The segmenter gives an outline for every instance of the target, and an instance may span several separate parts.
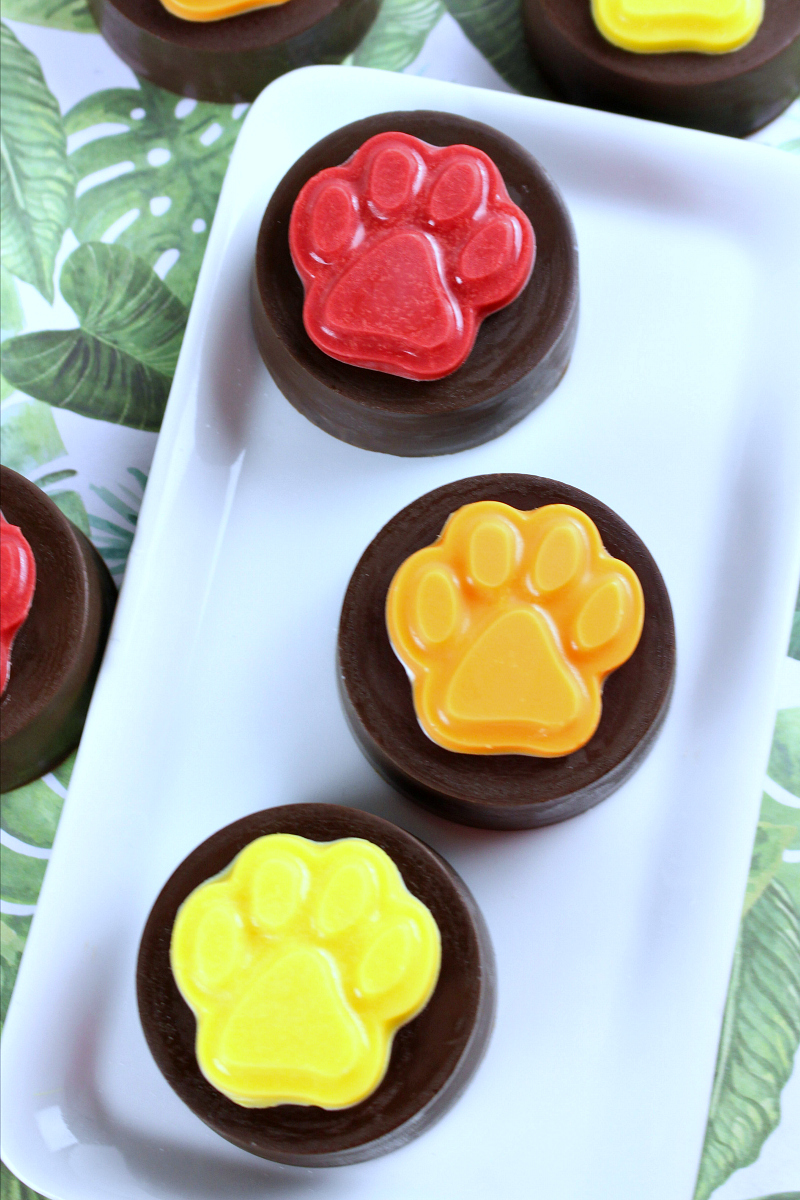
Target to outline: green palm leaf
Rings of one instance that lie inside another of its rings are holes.
[[[767,771],[769,777],[795,796],[800,798],[800,707],[780,709],[776,717],[774,736]]]
[[[66,156],[66,141],[59,106],[46,85],[37,59],[17,39],[5,25],[0,25],[0,189],[2,196],[0,212],[2,257],[6,269],[35,287],[51,304],[54,296],[53,275],[55,258],[72,213],[75,183],[73,169]]]
[[[179,257],[166,276],[170,288],[187,304],[192,297],[227,164],[240,127],[241,109],[182,100],[142,79],[140,89],[111,89],[92,94],[72,108],[63,119],[68,135],[80,135],[97,130],[98,134],[74,150],[69,158],[79,180],[73,229],[79,241],[109,240],[128,247],[153,267],[167,251],[177,251]],[[115,173],[113,178],[92,179],[98,172]]]
[[[781,881],[773,878],[743,919],[736,949],[725,1010],[706,1134],[694,1199],[705,1200],[736,1170],[755,1161],[765,1140],[780,1121],[780,1094],[791,1073],[800,1035],[800,917]]]
[[[4,405],[0,417],[0,461],[20,473],[29,474],[35,469],[65,454],[66,450],[55,423],[50,407],[35,400],[20,397],[19,399]]]
[[[9,380],[28,395],[91,417],[152,431],[159,429],[187,318],[186,308],[142,260],[121,246],[92,243],[79,247],[65,263],[60,282],[63,297],[79,317],[79,330],[37,332],[5,341],[3,349],[3,372]]]
[[[384,0],[374,23],[359,46],[348,61],[360,66],[379,68],[392,71],[401,71],[417,57],[428,35],[444,14],[445,6],[442,0]]]
[[[19,333],[24,325],[24,318],[16,285],[10,272],[0,263],[0,325],[4,333]]]
[[[554,99],[554,94],[534,66],[526,45],[521,16],[519,0],[445,0],[447,8],[460,25],[468,38],[506,81],[523,94]]]
[[[4,844],[0,844],[0,897],[12,903],[24,905],[32,905],[36,903],[47,866],[47,860],[19,853]]]
[[[41,1195],[20,1182],[8,1169],[4,1163],[0,1162],[0,1178],[2,1189],[2,1200],[46,1200]]]
[[[37,847],[49,849],[52,845],[64,799],[50,788],[42,778],[2,796],[0,824],[5,831],[20,840]]]

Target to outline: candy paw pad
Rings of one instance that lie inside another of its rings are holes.
[[[472,754],[517,753],[548,757],[567,755],[588,742],[600,721],[602,680],[632,655],[642,630],[644,606],[640,583],[631,567],[606,553],[594,523],[578,509],[559,503],[524,513],[499,502],[483,501],[461,508],[451,516],[438,542],[408,557],[395,574],[387,599],[387,624],[392,647],[412,678],[415,712],[426,735],[447,749]]]
[[[246,1107],[266,1107],[282,1103],[311,1104],[333,1109],[353,1105],[374,1091],[386,1071],[394,1032],[424,1008],[437,981],[440,958],[439,931],[428,909],[408,892],[394,863],[379,847],[355,837],[324,845],[287,833],[258,838],[239,854],[224,875],[197,888],[181,906],[173,931],[170,960],[179,989],[197,1017],[197,1058],[206,1079],[229,1098]]]
[[[526,215],[510,200],[498,168],[485,153],[466,145],[435,147],[404,133],[382,133],[368,140],[345,164],[319,172],[303,187],[295,203],[290,221],[290,248],[306,292],[303,317],[306,330],[319,349],[341,361],[418,380],[442,378],[456,370],[468,357],[483,318],[517,298],[531,274],[535,250],[534,234]]]

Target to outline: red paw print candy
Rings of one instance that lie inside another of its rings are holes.
[[[405,133],[387,131],[367,140],[345,164],[320,171],[303,186],[292,209],[289,238],[292,257],[305,289],[303,320],[308,335],[323,352],[340,361],[417,380],[439,379],[454,372],[468,358],[483,318],[514,301],[529,280],[535,256],[535,236],[527,216],[510,199],[498,168],[484,152],[465,144],[437,148]]]
[[[36,564],[30,546],[19,528],[7,522],[0,511],[0,695],[4,692],[8,680],[11,650],[15,636],[23,624],[31,607],[36,580]]]

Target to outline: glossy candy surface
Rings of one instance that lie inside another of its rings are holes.
[[[581,510],[565,504],[551,504],[525,513],[498,501],[486,500],[463,506],[450,517],[438,541],[406,559],[393,578],[387,598],[387,624],[392,646],[413,680],[415,711],[425,734],[446,749],[471,754],[519,753],[553,758],[571,753],[586,743],[600,723],[602,680],[631,656],[641,635],[644,612],[642,588],[632,567],[606,553],[595,524]]]
[[[197,888],[180,907],[171,939],[172,974],[198,1022],[196,1049],[199,1067],[212,1085],[245,1108],[297,1103],[335,1109],[354,1105],[372,1093],[385,1075],[395,1031],[422,1010],[436,985],[441,957],[439,930],[428,908],[409,893],[395,864],[381,848],[359,837],[323,844],[290,834],[274,834],[257,839],[239,854],[226,872]]]
[[[434,380],[453,373],[468,357],[482,319],[515,300],[529,279],[535,255],[535,238],[529,219],[510,199],[498,169],[486,154],[468,145],[434,147],[406,133],[386,132],[369,139],[345,164],[319,172],[302,188],[292,211],[289,236],[292,258],[305,287],[304,326],[317,347],[340,361],[417,380]]]
[[[181,19],[194,22],[211,22],[221,20],[258,9],[273,7],[284,4],[288,0],[159,0],[168,12]]]
[[[753,38],[763,20],[764,0],[592,0],[592,15],[601,34],[609,41],[625,50],[637,53],[656,53],[686,51],[709,53],[727,53],[740,48]]]
[[[0,694],[4,692],[9,678],[11,652],[14,639],[30,611],[36,582],[36,563],[30,546],[20,528],[9,523],[0,511]]]

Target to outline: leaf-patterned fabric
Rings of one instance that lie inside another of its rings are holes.
[[[2,0],[0,96],[2,197],[2,373],[0,377],[2,462],[32,478],[95,543],[118,580],[124,568],[223,176],[246,108],[183,100],[133,76],[103,44],[85,0]],[[800,1028],[800,624],[800,594],[786,660],[791,703],[779,710],[726,1007],[695,1200],[755,1200],[758,1176],[749,1174],[770,1135],[789,1146],[793,1132],[781,1124],[781,1095],[796,1061]],[[397,71],[405,69],[547,97],[551,95],[525,50],[517,0],[383,0],[376,22],[347,62]],[[0,1016],[4,1019],[72,771],[74,756],[50,775],[2,798],[0,953]],[[800,102],[758,139],[800,152]],[[33,1200],[36,1195],[2,1166],[1,1200]],[[53,37],[62,38],[63,69],[53,69]]]

